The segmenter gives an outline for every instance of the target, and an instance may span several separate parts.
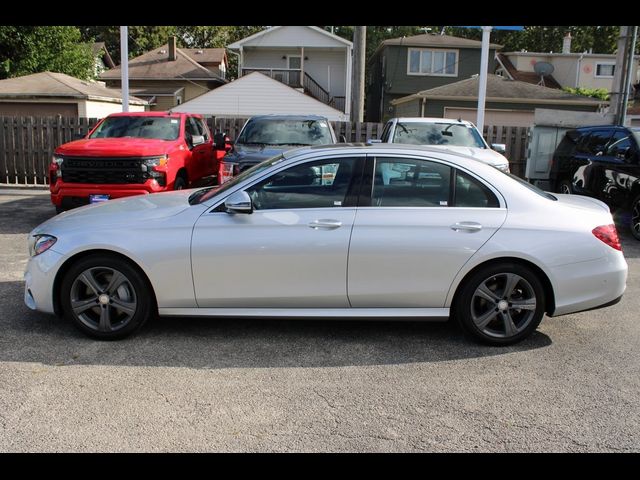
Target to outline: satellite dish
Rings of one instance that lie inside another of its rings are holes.
[[[534,71],[539,77],[540,75],[540,80],[538,84],[539,85],[545,86],[544,77],[552,74],[554,70],[554,66],[550,63],[546,62],[537,62],[534,66]]]

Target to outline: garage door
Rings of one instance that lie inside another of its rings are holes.
[[[67,103],[23,102],[0,102],[0,116],[55,116],[60,115],[64,117],[78,117],[77,103]]]
[[[529,127],[533,125],[534,117],[534,111],[528,111],[510,110],[488,109],[485,112],[485,125],[511,126],[522,127]],[[477,119],[477,109],[453,108],[445,107],[444,114],[446,118],[458,118],[469,121],[475,124]]]

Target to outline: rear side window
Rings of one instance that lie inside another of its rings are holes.
[[[611,136],[612,130],[594,130],[588,135],[582,138],[578,147],[578,153],[593,155],[602,155],[605,151],[606,146]]]
[[[606,151],[606,155],[614,157],[620,160],[626,160],[633,151],[633,142],[631,133],[624,131],[616,131],[610,141]]]
[[[456,179],[454,205],[456,207],[481,208],[499,208],[499,202],[497,198],[489,188],[471,176],[459,170],[456,170]]]
[[[578,143],[582,137],[578,133],[574,131],[568,131],[565,135],[559,144],[556,148],[555,153],[557,155],[571,155],[574,151]]]

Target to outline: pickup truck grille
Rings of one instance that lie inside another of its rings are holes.
[[[69,183],[106,184],[141,184],[145,183],[149,176],[143,164],[145,159],[129,157],[125,158],[103,157],[64,157],[61,170],[63,181]]]

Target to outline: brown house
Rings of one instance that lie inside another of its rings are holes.
[[[168,43],[133,59],[129,60],[129,87],[131,95],[150,101],[150,110],[166,110],[198,96],[226,83],[227,59],[225,48],[187,49],[177,48],[175,37],[171,37]],[[105,81],[108,87],[121,88],[121,68],[117,67],[104,72],[100,76],[100,80]]]

